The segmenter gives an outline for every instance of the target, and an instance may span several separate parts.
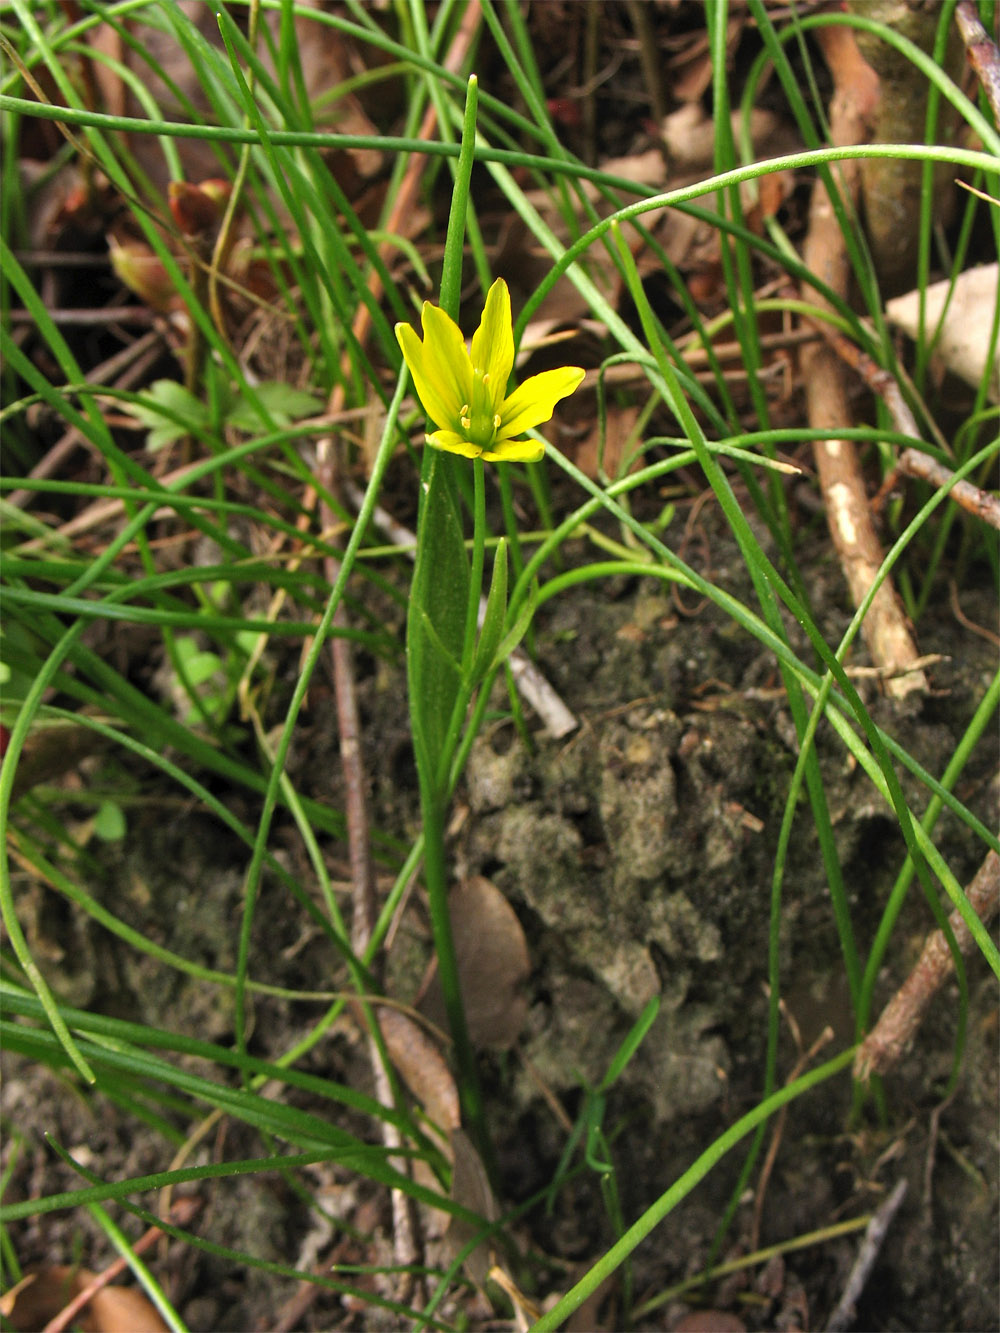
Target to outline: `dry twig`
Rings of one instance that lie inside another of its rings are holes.
[[[1000,128],[1000,52],[995,41],[991,39],[980,21],[972,0],[960,0],[955,15],[957,27],[967,50],[968,60],[975,70],[985,93],[996,123]]]
[[[967,481],[952,482],[953,473],[930,456],[914,448],[908,448],[903,452],[871,503],[872,511],[879,513],[886,498],[896,487],[900,475],[912,476],[938,487],[951,485],[950,496],[957,503],[991,526],[1000,528],[1000,499]],[[854,368],[870,389],[881,397],[898,431],[916,438],[921,437],[916,421],[895,379],[845,337],[824,331],[831,346],[841,358]]]
[[[854,1064],[854,1077],[863,1081],[875,1074],[883,1074],[895,1065],[914,1036],[934,997],[955,969],[955,961],[943,930],[935,930],[927,938],[919,960],[909,976],[883,1011],[873,1029],[858,1048]],[[996,912],[1000,903],[1000,857],[990,850],[966,893],[970,904],[983,923],[988,923]],[[973,949],[973,937],[957,909],[948,919],[959,949],[964,956]]]
[[[855,1321],[857,1303],[869,1278],[891,1223],[905,1196],[908,1182],[904,1178],[899,1180],[891,1193],[878,1210],[867,1227],[854,1265],[849,1276],[842,1296],[826,1325],[826,1333],[844,1333]]]
[[[814,452],[830,530],[856,606],[868,595],[882,563],[882,550],[875,530],[854,443],[837,437],[837,431],[851,421],[843,370],[831,348],[822,345],[803,348],[801,363],[811,425],[829,431],[829,438],[815,443]],[[834,144],[858,143],[864,139],[866,118],[877,91],[872,72],[858,54],[852,34],[844,27],[820,30],[825,55],[836,85],[830,108],[831,140]],[[918,653],[897,598],[888,582],[882,583],[872,602],[862,630],[875,664],[906,673],[888,678],[886,692],[897,697],[928,688],[924,673],[908,671]],[[850,269],[841,229],[824,186],[819,180],[814,188],[804,257],[807,268],[836,292],[848,294]],[[858,195],[858,173],[856,163],[841,163],[843,192],[854,200]]]

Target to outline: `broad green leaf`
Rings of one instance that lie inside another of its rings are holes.
[[[150,430],[146,445],[153,452],[184,437],[194,430],[204,429],[209,424],[209,413],[207,407],[181,384],[168,378],[153,383],[142,401],[129,405],[129,413]]]
[[[119,842],[123,840],[126,830],[126,823],[124,814],[120,805],[111,799],[102,802],[94,818],[93,825],[93,831],[96,837],[105,842]]]
[[[470,577],[453,469],[454,461],[436,453],[427,458],[418,528],[420,537],[412,585],[407,630],[407,664],[411,719],[416,759],[426,779],[440,771],[449,725],[461,685],[461,664]]]
[[[280,381],[270,381],[256,385],[256,395],[278,428],[287,427],[297,420],[320,413],[324,406],[322,399]],[[260,415],[257,409],[242,401],[238,401],[227,416],[228,424],[251,433],[260,430]]]

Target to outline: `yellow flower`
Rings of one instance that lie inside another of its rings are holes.
[[[578,367],[549,370],[529,378],[507,397],[507,383],[515,360],[509,291],[503,279],[496,280],[488,292],[481,322],[472,340],[470,353],[456,324],[442,309],[425,301],[422,311],[423,342],[409,324],[396,323],[395,332],[424,410],[438,429],[425,437],[430,445],[471,458],[480,457],[492,462],[536,462],[544,455],[544,446],[536,441],[512,438],[550,419],[556,403],[576,390],[586,373]]]

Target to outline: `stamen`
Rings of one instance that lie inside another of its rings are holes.
[[[501,418],[499,414],[495,414],[493,418],[493,425],[495,429],[499,429],[501,425]]]
[[[490,380],[490,375],[488,372],[482,375],[484,386],[488,384]]]
[[[462,416],[460,419],[460,423],[463,429],[467,430],[471,429],[471,418],[467,416]]]
[[[467,403],[460,408],[460,417],[464,417],[468,415],[470,411],[470,405]]]

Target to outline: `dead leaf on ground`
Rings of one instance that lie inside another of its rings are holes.
[[[717,127],[714,120],[698,103],[688,103],[666,116],[660,125],[660,135],[669,155],[670,167],[669,184],[671,188],[676,184],[675,176],[681,172],[711,173],[713,169]],[[787,121],[768,110],[753,108],[750,113],[749,124],[752,148],[755,158],[778,156],[801,147],[801,139]],[[731,113],[731,132],[738,143],[743,133],[744,121],[742,112],[737,110]]]
[[[636,455],[637,444],[633,443],[629,449],[632,456],[629,467],[625,467],[625,455],[631,434],[639,418],[639,408],[630,406],[621,408],[609,404],[602,433],[600,420],[596,416],[586,437],[571,450],[567,451],[581,470],[594,480],[601,474],[613,480],[625,475],[626,470],[634,470],[643,463],[642,455]]]
[[[199,67],[172,29],[130,18],[125,20],[134,44],[126,44],[116,26],[100,23],[86,38],[96,57],[90,62],[103,110],[141,118],[146,112],[133,91],[103,56],[123,62],[150,91],[165,119],[189,119],[188,106],[206,113],[210,107]],[[349,38],[300,12],[294,18],[300,66],[310,107],[320,107],[315,128],[334,128],[342,134],[375,135],[377,131],[354,93],[338,94],[338,87],[359,71]],[[134,134],[129,137],[130,150],[156,188],[165,192],[170,178],[168,162],[155,135]],[[216,174],[219,163],[211,144],[202,140],[182,138],[174,141],[186,179],[198,180]],[[223,47],[215,10],[198,0],[178,0],[177,9],[210,47]],[[368,180],[382,166],[383,156],[377,149],[351,148],[344,153],[360,179]],[[273,42],[263,41],[259,53],[264,69],[274,75]],[[276,45],[279,25],[285,20],[272,13],[263,16]]]
[[[527,1001],[522,988],[531,968],[524,933],[517,916],[499,889],[484,877],[475,876],[452,891],[449,902],[458,970],[470,1039],[474,1045],[510,1048],[516,1041],[527,1017]],[[431,1020],[447,1027],[442,991],[435,974],[420,1007]]]
[[[29,1333],[42,1328],[59,1315],[69,1302],[94,1282],[98,1275],[88,1269],[52,1266],[30,1275],[4,1298],[3,1313],[17,1333]],[[146,1296],[140,1289],[109,1285],[98,1290],[75,1317],[71,1326],[87,1333],[167,1333],[168,1327]]]
[[[494,1222],[500,1214],[482,1161],[465,1132],[460,1127],[452,1130],[450,1137],[450,1146],[453,1164],[451,1199],[488,1222]],[[445,1249],[452,1259],[480,1230],[472,1223],[451,1213],[445,1233]],[[477,1286],[483,1287],[493,1259],[493,1247],[491,1242],[483,1241],[463,1260],[466,1273]]]
[[[711,1309],[702,1309],[693,1311],[683,1316],[673,1327],[672,1333],[745,1333],[746,1325],[742,1320],[729,1312]]]
[[[383,1006],[379,1014],[379,1025],[390,1059],[409,1089],[418,1100],[432,1122],[447,1134],[460,1125],[460,1109],[457,1089],[450,1069],[440,1048],[427,1032],[413,1019],[391,1007]]]
[[[692,32],[684,34],[679,40],[668,43],[679,47],[668,59],[667,66],[670,77],[670,93],[676,100],[687,102],[697,102],[708,89],[713,78],[714,66],[708,34],[699,28]],[[727,56],[731,55],[739,39],[742,25],[740,17],[730,19],[727,25],[726,44]]]
[[[1000,265],[995,263],[968,270],[953,282],[946,280],[933,284],[923,293],[925,304],[925,330],[933,331],[949,302],[935,352],[942,365],[975,388],[981,382],[990,345],[991,330],[1000,291]],[[888,320],[912,338],[919,337],[921,292],[912,291],[885,303]],[[1000,349],[995,348],[989,382],[989,396],[992,403],[1000,402]]]

